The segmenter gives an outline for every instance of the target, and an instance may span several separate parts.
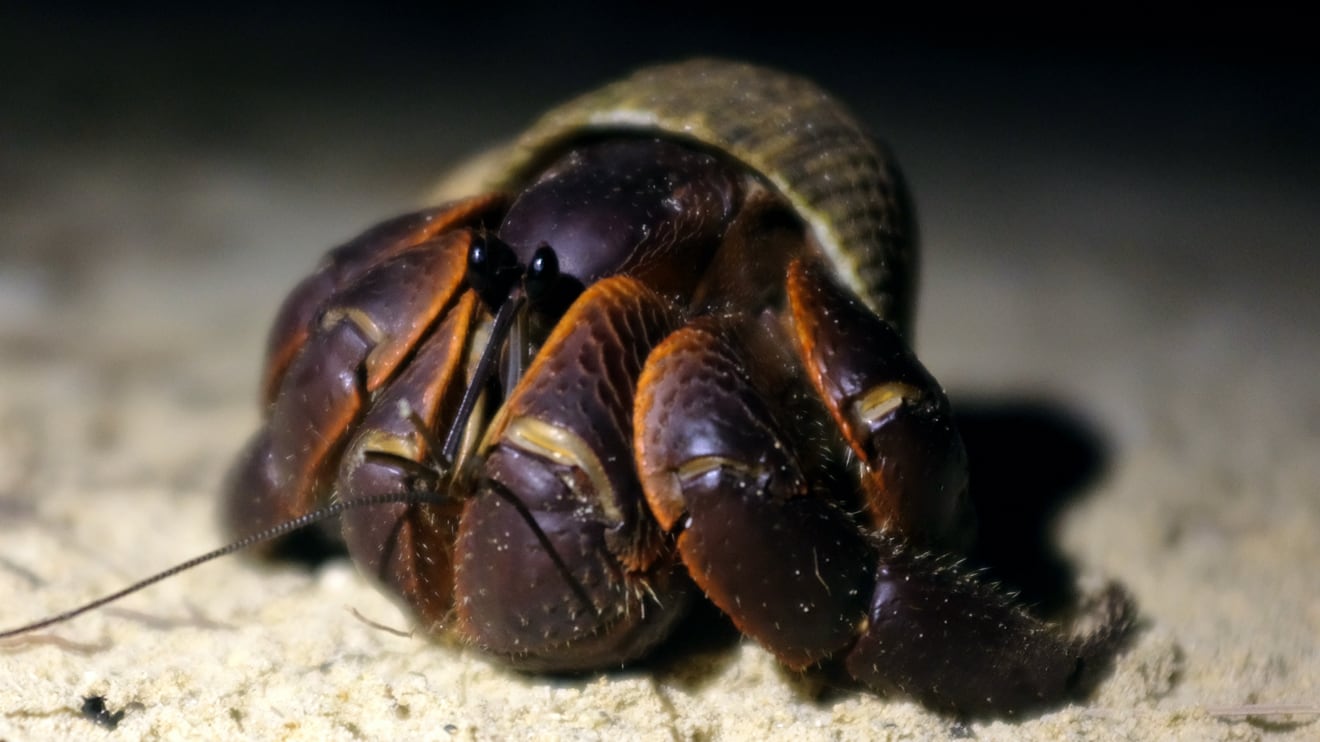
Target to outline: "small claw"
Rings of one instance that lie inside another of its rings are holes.
[[[995,585],[983,583],[962,565],[917,552],[894,537],[876,536],[875,543],[880,555],[878,579],[865,630],[844,661],[851,676],[879,692],[901,692],[939,710],[970,715],[1011,715],[1066,701],[1087,691],[1102,668],[1122,646],[1131,630],[1134,608],[1128,595],[1111,584],[1080,622],[1094,626],[1087,634],[1074,635],[1031,616]]]

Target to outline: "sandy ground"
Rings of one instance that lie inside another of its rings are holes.
[[[519,675],[480,655],[384,631],[363,619],[407,631],[410,622],[341,560],[309,570],[227,558],[67,625],[0,645],[0,739],[551,739],[1314,739],[1320,732],[1320,538],[1320,364],[1316,184],[1226,154],[1217,162],[1150,157],[1159,141],[1130,152],[1090,151],[1076,139],[923,126],[922,115],[908,114],[893,141],[915,185],[927,245],[918,349],[967,413],[974,481],[997,497],[1057,499],[1057,517],[1044,519],[1043,540],[1068,584],[1120,579],[1139,603],[1143,628],[1091,700],[1020,720],[959,724],[900,699],[877,698],[782,673],[760,648],[730,640],[682,640],[641,668],[571,680]],[[462,141],[419,159],[409,147],[422,123],[388,113],[348,115],[273,105],[242,136],[199,142],[188,126],[131,119],[89,138],[31,116],[0,153],[0,589],[0,625],[23,622],[94,597],[221,543],[214,496],[229,460],[256,423],[255,380],[266,324],[282,294],[327,246],[410,204]],[[81,711],[87,696],[102,696],[118,730],[99,728]],[[513,106],[506,134],[535,108]]]

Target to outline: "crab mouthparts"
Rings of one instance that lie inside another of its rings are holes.
[[[468,258],[467,282],[495,312],[493,326],[444,441],[440,459],[447,466],[452,466],[472,412],[495,367],[501,351],[508,347],[501,375],[501,385],[509,391],[520,379],[528,364],[529,339],[527,306],[536,304],[551,293],[560,277],[557,254],[548,244],[541,244],[526,265],[519,263],[511,247],[493,235],[484,235],[473,239]]]

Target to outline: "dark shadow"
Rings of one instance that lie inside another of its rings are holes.
[[[261,555],[274,561],[292,563],[309,569],[313,569],[332,559],[348,557],[347,547],[338,533],[340,526],[339,518],[334,518],[325,523],[295,531],[275,541],[269,550]]]
[[[979,520],[979,540],[971,560],[988,569],[989,577],[1021,592],[1022,600],[1044,616],[1051,616],[1077,605],[1076,572],[1057,548],[1054,525],[1060,512],[1083,495],[1109,464],[1110,450],[1097,429],[1066,407],[1046,400],[1022,397],[1011,399],[954,399],[955,415],[969,455],[970,492]]]
[[[125,709],[113,712],[108,708],[105,697],[99,696],[86,696],[83,700],[80,712],[82,717],[108,731],[114,731],[125,716]]]
[[[743,637],[729,617],[724,614],[711,602],[699,597],[671,635],[664,640],[646,657],[630,665],[629,670],[653,673],[667,684],[679,686],[689,692],[694,692],[705,686],[719,674],[718,669],[737,659],[732,649]]]
[[[652,677],[665,686],[677,687],[688,693],[695,693],[715,682],[729,662],[737,661],[733,650],[742,637],[729,618],[707,600],[695,596],[692,605],[670,634],[644,656],[624,664],[577,671],[557,671],[513,667],[509,668],[536,682],[554,686],[583,688],[595,682],[603,674],[615,677]]]

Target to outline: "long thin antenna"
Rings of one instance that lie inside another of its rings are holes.
[[[210,561],[279,537],[354,509],[389,504],[442,504],[450,501],[449,497],[438,493],[417,491],[406,493],[392,493],[367,496],[337,502],[256,533],[241,538],[229,544],[184,562],[132,584],[125,588],[72,609],[28,624],[0,632],[0,640],[13,637],[65,622],[151,586],[161,581]]]

